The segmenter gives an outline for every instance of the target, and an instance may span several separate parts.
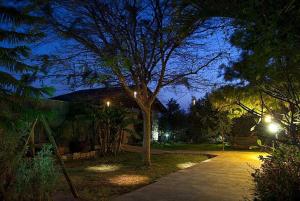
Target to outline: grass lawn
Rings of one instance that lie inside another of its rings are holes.
[[[152,144],[152,148],[156,149],[169,150],[183,150],[200,151],[221,151],[222,149],[222,144],[210,144],[206,143],[200,144],[184,144],[170,143],[166,143],[164,144]],[[226,146],[225,145],[225,150],[231,150],[230,147]]]
[[[202,155],[174,154],[152,155],[152,165],[149,169],[142,166],[142,155],[135,153],[129,153],[125,152],[116,157],[100,157],[96,159],[90,160],[72,161],[66,162],[67,169],[78,191],[80,196],[83,200],[94,201],[102,201],[109,200],[109,198],[131,191],[135,189],[153,182],[157,179],[172,172],[189,167],[208,158]],[[68,187],[63,177],[61,177],[57,190],[59,191],[70,192]]]
[[[197,144],[190,144],[172,143],[167,143],[161,144],[155,143],[157,144],[153,144],[150,146],[154,149],[169,150],[169,151],[174,150],[180,150],[199,151],[222,151],[222,144],[211,144],[207,143]],[[252,149],[235,149],[229,146],[225,146],[225,150],[230,151],[262,151],[258,148]]]

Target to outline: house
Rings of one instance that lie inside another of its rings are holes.
[[[140,109],[135,100],[127,95],[123,88],[119,87],[113,87],[111,88],[101,88],[81,90],[61,95],[51,98],[51,100],[56,101],[73,104],[75,103],[80,104],[82,103],[95,105],[104,106],[109,103],[109,106],[119,106],[124,107],[133,111],[136,115],[137,119],[142,120],[142,113]],[[152,140],[158,140],[158,118],[162,112],[166,110],[165,106],[157,99],[155,99],[152,109]],[[61,126],[60,130],[65,133],[68,132],[74,132],[74,130],[77,132],[83,133],[82,137],[86,136],[86,132],[92,129],[87,127],[88,124],[83,122],[82,121],[73,122],[70,124],[65,123],[64,126]],[[139,120],[139,126],[135,125],[132,125],[132,128],[141,132],[143,127],[141,123],[143,122]],[[133,139],[128,136],[124,138],[123,143],[133,143],[135,139]]]

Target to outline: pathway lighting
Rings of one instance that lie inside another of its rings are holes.
[[[276,134],[280,129],[280,125],[277,123],[273,122],[268,125],[268,129],[271,133],[275,133]]]

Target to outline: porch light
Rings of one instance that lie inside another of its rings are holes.
[[[192,101],[192,105],[196,105],[196,100],[194,98]]]
[[[134,98],[137,98],[137,91],[134,91]]]

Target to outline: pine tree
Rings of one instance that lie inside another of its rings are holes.
[[[46,87],[39,88],[37,87],[33,87],[32,84],[36,79],[40,69],[38,66],[32,64],[32,57],[30,45],[43,37],[43,33],[38,31],[37,26],[42,22],[42,18],[36,16],[32,14],[32,5],[27,1],[20,1],[16,4],[11,2],[0,0],[0,98],[8,97],[8,95],[21,96],[40,96],[49,93],[50,88]]]

